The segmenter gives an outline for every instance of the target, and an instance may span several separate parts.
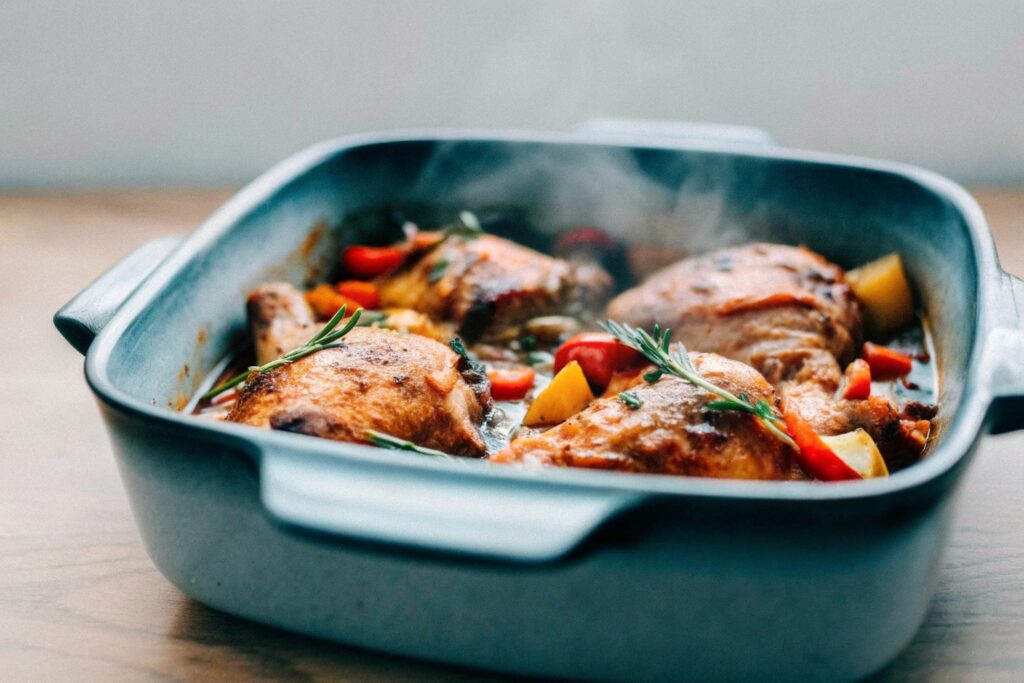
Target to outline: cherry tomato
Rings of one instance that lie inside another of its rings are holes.
[[[491,383],[491,392],[494,399],[500,401],[513,401],[523,399],[534,384],[535,374],[533,368],[523,366],[514,368],[500,368],[489,370],[487,375]]]
[[[374,247],[357,245],[347,247],[342,254],[342,264],[345,274],[359,278],[373,278],[389,272],[399,267],[405,259],[405,254],[401,249],[394,247]]]
[[[640,359],[640,354],[633,349],[619,342],[610,333],[596,332],[589,332],[575,335],[565,342],[556,352],[554,368],[555,373],[573,360],[579,363],[589,383],[596,388],[603,390],[609,383],[614,373],[628,368]]]

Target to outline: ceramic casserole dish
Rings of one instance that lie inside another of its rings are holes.
[[[56,326],[86,357],[86,374],[110,433],[127,493],[147,550],[162,573],[186,594],[217,609],[286,629],[391,653],[519,674],[593,680],[850,680],[876,672],[909,642],[925,613],[950,529],[958,485],[981,433],[1024,427],[1024,284],[1001,270],[982,212],[964,189],[930,172],[897,164],[777,148],[754,130],[604,124],[567,134],[437,131],[362,135],[321,143],[286,160],[246,187],[190,236],[147,244],[100,278],[56,314]],[[902,254],[928,317],[937,350],[940,410],[932,445],[923,461],[888,478],[842,483],[733,481],[573,470],[526,471],[474,461],[459,463],[198,419],[179,411],[200,380],[235,343],[244,328],[244,294],[269,277],[303,283],[325,272],[343,245],[373,237],[349,232],[347,218],[372,208],[511,207],[553,231],[573,225],[599,225],[635,243],[698,250],[757,239],[810,246],[846,268],[896,250]]]

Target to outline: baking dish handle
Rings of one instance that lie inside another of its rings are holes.
[[[273,518],[306,531],[436,553],[459,555],[520,564],[541,564],[564,558],[608,520],[639,502],[639,493],[572,487],[545,480],[508,480],[462,469],[481,467],[482,463],[446,463],[444,468],[396,467],[394,463],[333,457],[274,446],[261,454],[260,483],[263,504]],[[417,457],[394,453],[391,458]]]
[[[1005,280],[1003,299],[1008,302],[1005,319],[989,334],[984,357],[992,400],[988,415],[988,427],[990,432],[995,434],[1024,429],[1024,280],[1007,274]]]
[[[720,143],[734,145],[748,145],[760,147],[769,147],[777,145],[771,135],[763,129],[740,125],[626,118],[593,118],[585,121],[577,126],[574,132],[582,136],[640,146],[651,143],[678,144]]]
[[[110,320],[128,298],[156,268],[184,240],[181,236],[173,235],[158,238],[144,244],[119,261],[68,302],[54,315],[53,322],[64,338],[78,351],[85,354],[94,338]]]

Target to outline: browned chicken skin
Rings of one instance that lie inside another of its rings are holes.
[[[688,258],[653,274],[645,283],[612,299],[606,312],[610,318],[648,329],[656,322],[673,330],[673,338],[681,340],[692,350],[713,352],[747,363],[761,372],[787,402],[823,436],[864,428],[873,438],[890,464],[898,466],[920,454],[927,436],[927,421],[902,420],[897,407],[887,398],[876,396],[861,401],[835,399],[842,379],[842,367],[855,356],[862,339],[860,307],[841,269],[807,248],[755,243]]]
[[[417,246],[401,270],[378,280],[383,306],[414,309],[438,320],[453,321],[457,326],[461,335],[471,340],[486,337],[486,333],[534,317],[559,313],[574,314],[600,307],[611,293],[612,279],[599,266],[576,263],[548,256],[505,239],[487,234],[473,239],[449,238],[437,246],[437,234],[426,233],[418,235]]]
[[[356,327],[344,337],[344,347],[325,349],[247,381],[226,419],[234,422],[345,441],[365,442],[367,430],[377,430],[424,446],[459,455],[481,456],[486,448],[478,427],[490,405],[489,387],[449,347],[426,337],[375,328]],[[259,364],[265,363],[306,342],[318,329],[300,291],[288,284],[263,285],[249,296],[248,311]]]
[[[554,465],[637,472],[743,479],[788,479],[799,475],[794,470],[791,450],[766,432],[751,414],[711,410],[705,406],[716,397],[684,380],[666,375],[651,385],[637,377],[631,389],[642,404],[634,410],[614,396],[599,398],[581,412],[543,433],[518,438],[491,459],[496,462]],[[692,354],[693,363],[711,382],[737,394],[744,393],[754,400],[774,401],[774,391],[760,374],[748,366],[713,354]]]

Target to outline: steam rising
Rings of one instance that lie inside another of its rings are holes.
[[[446,190],[443,202],[455,206],[476,208],[510,206],[526,208],[540,230],[554,232],[578,225],[594,225],[631,242],[684,248],[690,251],[704,251],[749,240],[749,235],[727,210],[735,176],[729,157],[703,157],[696,165],[693,158],[676,152],[639,155],[628,148],[573,145],[549,145],[451,142],[441,145],[420,173],[413,195],[424,200],[437,200],[440,187]]]

